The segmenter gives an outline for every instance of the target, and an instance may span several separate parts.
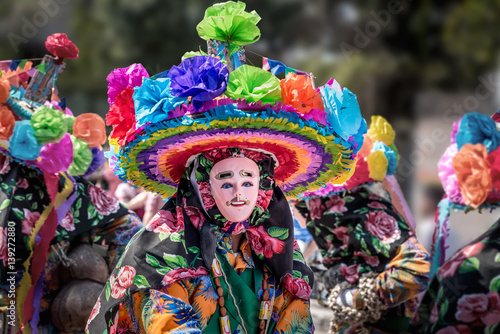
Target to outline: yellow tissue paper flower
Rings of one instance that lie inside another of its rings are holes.
[[[370,127],[368,130],[368,134],[374,143],[376,140],[381,141],[389,147],[393,142],[395,137],[395,133],[392,127],[388,121],[384,117],[380,116],[371,116],[371,122]]]
[[[382,181],[386,175],[388,166],[388,160],[383,151],[378,149],[377,151],[371,152],[366,159],[368,165],[370,178],[376,181]]]

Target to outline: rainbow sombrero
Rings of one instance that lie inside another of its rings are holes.
[[[359,140],[365,130],[355,95],[346,88],[342,89],[333,79],[323,86],[315,89],[310,75],[289,68],[285,79],[279,80],[275,74],[263,69],[245,64],[243,45],[257,41],[260,33],[256,25],[259,19],[258,14],[245,12],[243,3],[228,2],[210,7],[198,28],[201,37],[208,40],[209,53],[187,53],[180,64],[150,78],[143,66],[138,64],[115,70],[108,76],[108,100],[111,107],[106,119],[108,125],[112,125],[110,163],[118,177],[168,198],[175,193],[177,184],[191,162],[200,152],[220,148],[237,147],[266,152],[275,159],[275,179],[288,198],[296,198],[305,191],[318,188],[330,182],[342,183],[352,175]]]

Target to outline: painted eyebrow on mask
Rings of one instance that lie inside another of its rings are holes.
[[[231,171],[224,171],[219,173],[214,177],[219,180],[220,180],[232,178],[234,175],[235,174]]]
[[[252,178],[254,177],[254,173],[250,171],[243,170],[242,169],[239,173],[241,177],[248,177]]]

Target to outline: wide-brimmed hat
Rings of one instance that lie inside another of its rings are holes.
[[[34,168],[39,171],[48,173],[67,172],[72,176],[87,175],[99,168],[105,162],[101,146],[106,142],[105,122],[98,114],[87,113],[74,117],[70,109],[66,107],[65,99],[60,100],[57,95],[56,81],[59,74],[65,67],[64,58],[77,58],[78,50],[65,34],[57,33],[48,37],[45,44],[51,55],[45,55],[39,65],[32,67],[32,61],[25,59],[4,61],[0,62],[1,67],[0,86],[0,152],[21,164]]]
[[[323,186],[330,182],[341,183],[348,179],[353,171],[363,121],[355,95],[332,79],[322,87],[315,88],[313,79],[310,75],[288,68],[286,77],[281,80],[273,73],[258,67],[246,65],[243,45],[255,42],[261,36],[256,24],[261,18],[254,12],[246,12],[244,3],[227,2],[209,7],[202,22],[197,27],[200,36],[208,41],[208,53],[200,52],[187,53],[180,64],[151,78],[140,63],[114,70],[108,77],[108,96],[111,107],[107,116],[107,124],[112,125],[110,163],[119,177],[166,197],[173,195],[180,179],[189,164],[202,152],[214,149],[236,147],[264,152],[275,159],[275,179],[288,198],[295,198],[305,191]]]

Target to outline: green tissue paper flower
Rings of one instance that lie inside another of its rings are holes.
[[[236,99],[240,98],[244,99],[248,102],[274,103],[281,100],[281,91],[279,79],[270,72],[264,70],[253,66],[243,65],[237,69],[230,73],[226,92],[224,93],[229,97]]]
[[[208,8],[205,13],[204,19],[197,25],[197,30],[201,38],[207,40],[214,39],[226,42],[230,42],[239,45],[245,45],[253,43],[259,40],[260,36],[260,31],[256,24],[261,20],[260,16],[254,11],[250,12],[245,12],[246,5],[241,2],[235,2],[229,1],[229,2],[217,4]]]
[[[71,135],[71,140],[73,144],[73,148],[74,156],[72,163],[68,169],[68,173],[73,176],[82,175],[87,171],[91,164],[93,157],[92,152],[87,143],[83,140],[75,137],[76,136]]]
[[[44,145],[50,143],[57,143],[67,132],[67,121],[64,113],[58,110],[44,106],[42,106],[34,113],[31,119],[31,126],[34,131],[34,136],[40,145]]]

